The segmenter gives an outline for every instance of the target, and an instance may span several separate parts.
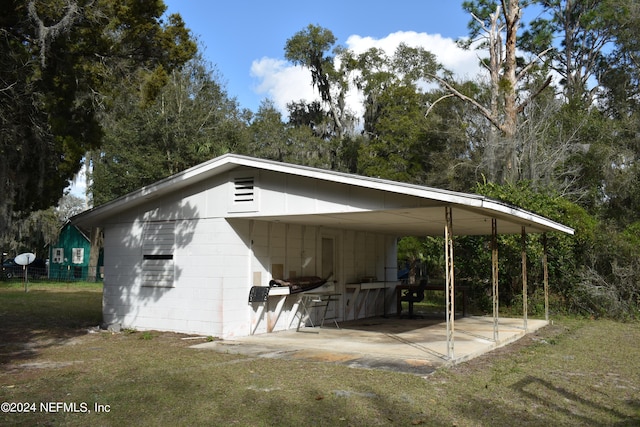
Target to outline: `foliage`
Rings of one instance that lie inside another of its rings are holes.
[[[605,224],[600,227],[595,237],[594,250],[587,253],[587,258],[578,271],[579,280],[576,292],[572,301],[574,305],[582,311],[594,316],[604,316],[622,319],[636,318],[640,317],[640,247],[637,243],[637,233],[638,227],[636,223],[621,232]]]
[[[536,18],[529,23],[529,29],[523,36],[527,42],[526,47],[532,53],[548,51],[547,62],[552,69],[561,76],[560,84],[564,87],[564,95],[569,103],[576,102],[588,107],[595,99],[598,88],[592,86],[595,77],[602,72],[601,68],[606,61],[606,53],[611,50],[615,39],[614,31],[618,17],[627,14],[621,0],[576,1],[570,0],[557,0],[551,1],[539,0],[535,2],[541,9]]]
[[[574,228],[575,232],[574,236],[557,233],[549,233],[547,237],[549,276],[549,280],[553,290],[566,297],[573,287],[577,268],[583,263],[586,252],[593,246],[598,224],[596,220],[582,208],[575,204],[570,202],[551,189],[536,189],[530,183],[522,181],[516,184],[500,185],[488,183],[478,185],[478,193],[526,209],[553,220]],[[541,236],[529,235],[528,240],[529,263],[535,268],[527,268],[533,283],[542,284],[542,279],[540,265],[538,261],[543,253]],[[504,245],[512,262],[508,263],[512,269],[507,277],[517,277],[521,275],[517,272],[522,244],[520,235],[510,237],[501,237],[500,246]]]
[[[63,196],[59,201],[56,209],[59,220],[61,224],[62,224],[68,220],[73,216],[82,212],[87,209],[86,202],[85,198],[78,197],[72,194],[68,193]]]
[[[445,270],[443,252],[444,242],[443,238],[431,237],[421,237],[410,236],[399,239],[398,248],[399,272],[403,274],[406,272],[409,283],[415,283],[416,279],[423,277],[428,277],[432,279],[440,279],[444,277]]]
[[[418,94],[413,86],[390,85],[381,93],[377,97],[375,105],[369,108],[375,108],[375,117],[371,117],[366,127],[369,136],[360,147],[358,166],[360,174],[385,178],[403,182],[424,182],[422,163],[422,158],[416,146],[424,143],[425,128],[428,123],[423,119],[424,113],[422,97]]]
[[[287,137],[287,130],[282,120],[282,115],[271,101],[264,100],[253,118],[249,131],[251,138],[250,144],[254,151],[254,155],[260,158],[282,161],[292,153],[298,151],[290,146],[290,142]]]
[[[264,100],[249,127],[251,154],[261,158],[329,169],[335,168],[335,161],[336,157],[335,148],[338,143],[334,140],[322,137],[322,130],[318,130],[321,125],[313,119],[316,118],[322,119],[324,114],[317,104],[289,104],[290,111],[295,112],[288,124],[283,122],[281,113],[277,110],[271,101]]]
[[[27,217],[17,216],[12,220],[11,224],[4,234],[0,235],[0,246],[1,250],[11,256],[24,252],[31,252],[42,258],[47,258],[47,247],[57,239],[61,227],[70,217],[83,211],[86,207],[84,200],[70,194],[65,194],[60,200],[56,208],[50,208],[31,212]]]
[[[522,178],[518,156],[519,152],[528,151],[527,142],[517,138],[518,125],[523,121],[523,114],[528,105],[543,94],[553,81],[545,68],[539,65],[546,52],[535,52],[528,58],[521,57],[521,46],[522,18],[523,9],[529,3],[516,0],[503,0],[499,2],[490,0],[463,1],[463,8],[473,17],[469,23],[470,37],[459,42],[462,47],[467,48],[483,49],[483,53],[489,56],[481,62],[488,75],[489,99],[480,99],[472,94],[468,94],[448,78],[436,77],[437,80],[449,96],[454,96],[473,106],[487,121],[491,127],[486,142],[485,157],[484,163],[490,180],[498,182],[514,182]]]
[[[331,32],[320,27],[310,26],[288,40],[285,50],[287,58],[295,64],[306,66],[311,72],[312,80],[328,110],[324,111],[319,103],[293,103],[289,105],[290,124],[298,128],[307,127],[318,137],[325,139],[331,162],[329,168],[355,172],[365,175],[418,183],[442,180],[442,168],[451,169],[449,163],[436,161],[437,156],[444,157],[452,153],[460,159],[466,146],[457,139],[454,148],[442,143],[443,135],[447,140],[454,129],[464,129],[455,121],[444,120],[436,115],[433,119],[424,120],[428,96],[420,88],[440,67],[433,54],[424,49],[401,44],[391,56],[375,47],[358,55],[339,46],[328,52],[336,41]],[[362,135],[358,136],[345,132],[348,115],[344,108],[344,93],[354,89],[360,90],[365,99],[365,111]],[[445,184],[455,186],[452,178]],[[445,177],[455,174],[448,171]]]
[[[160,18],[166,9],[162,1],[76,0],[65,2],[55,0],[39,1],[3,1],[0,11],[0,25],[2,32],[0,39],[0,82],[0,180],[3,184],[3,196],[0,202],[0,233],[4,233],[12,218],[26,215],[33,210],[48,208],[56,203],[80,166],[85,152],[99,146],[103,133],[99,117],[113,100],[111,88],[125,76],[133,74],[158,75],[163,70],[169,72],[183,63],[194,54],[195,48],[179,16],[171,15],[166,23]]]
[[[93,152],[92,158],[93,166],[91,191],[95,205],[103,203],[229,151],[241,151],[244,143],[244,123],[235,101],[228,97],[220,82],[220,77],[214,74],[199,55],[168,76],[166,84],[158,90],[153,101],[146,100],[143,94],[132,92],[128,89],[135,81],[120,85],[120,93],[109,114],[105,115],[105,137],[101,149]]]
[[[493,184],[478,185],[478,192],[537,213],[574,228],[576,235],[570,236],[552,233],[547,236],[549,279],[551,291],[562,297],[567,309],[597,316],[608,316],[620,318],[637,317],[639,313],[640,293],[640,247],[637,243],[637,222],[620,232],[586,212],[583,208],[566,200],[553,191],[542,189],[534,190],[530,183],[522,182],[513,185],[500,186]],[[518,278],[520,242],[518,236],[509,237],[501,236],[500,241],[500,256],[506,261],[501,264],[500,278],[502,289],[508,289],[507,297],[514,298],[520,285],[505,283],[504,278]],[[532,292],[542,284],[542,272],[538,261],[543,253],[540,236],[528,236],[528,278],[533,283]],[[465,272],[477,264],[473,257],[467,268],[468,257],[463,256],[464,263],[460,268]],[[480,263],[488,263],[483,258]]]
[[[307,28],[297,33],[291,38],[287,40],[285,51],[285,57],[297,65],[304,65],[310,69],[312,77],[312,84],[317,87],[323,101],[327,102],[331,102],[331,75],[335,73],[333,57],[327,54],[332,47],[336,42],[336,38],[330,30],[318,26],[310,25]]]
[[[481,159],[487,128],[483,120],[469,104],[452,97],[442,100],[445,93],[437,89],[424,94],[425,104],[431,106],[439,100],[438,107],[431,110],[424,120],[424,134],[420,143],[413,147],[419,151],[414,155],[420,158],[424,173],[424,184],[434,187],[466,192],[474,188],[475,184],[481,177],[484,169],[481,163]],[[481,97],[486,95],[486,89],[480,84],[468,81],[461,84],[467,93],[474,93]]]
[[[306,67],[310,70],[313,84],[317,89],[322,101],[328,108],[331,116],[335,138],[339,141],[353,131],[353,117],[345,104],[345,97],[349,87],[348,78],[349,72],[348,68],[337,68],[334,62],[335,56],[344,50],[341,46],[335,46],[336,38],[330,30],[316,25],[310,25],[298,32],[285,43],[285,58],[294,64]]]
[[[432,53],[422,48],[400,44],[392,56],[379,49],[373,48],[358,55],[342,50],[341,61],[348,64],[349,69],[356,71],[353,85],[363,93],[365,107],[362,142],[358,146],[357,171],[361,174],[407,182],[424,183],[426,178],[425,171],[430,169],[427,163],[427,152],[442,151],[442,147],[438,147],[429,141],[427,133],[431,123],[423,119],[426,111],[426,98],[420,87],[426,82],[430,73],[436,72],[440,67]]]
[[[48,209],[31,212],[28,216],[24,217],[14,218],[9,229],[2,235],[0,235],[0,247],[3,253],[7,253],[9,257],[14,257],[20,253],[25,252],[35,253],[38,258],[47,258],[47,245],[52,243],[57,239],[61,224],[57,210],[53,208]]]

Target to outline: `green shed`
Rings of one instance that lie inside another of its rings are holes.
[[[49,248],[49,278],[56,280],[92,280],[94,277],[89,277],[91,271],[91,275],[95,274],[95,279],[100,281],[102,277],[103,256],[101,248],[99,253],[97,268],[93,270],[89,268],[91,245],[89,233],[68,222],[61,229],[57,241],[51,244]]]

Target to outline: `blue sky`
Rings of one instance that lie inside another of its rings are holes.
[[[292,1],[287,0],[255,1],[165,0],[169,13],[179,13],[192,33],[203,43],[205,56],[221,74],[229,95],[237,98],[241,107],[256,111],[262,99],[271,98],[281,107],[297,95],[310,95],[310,77],[307,72],[304,76],[293,77],[284,57],[284,47],[287,39],[310,24],[319,25],[332,31],[341,45],[353,47],[348,41],[359,42],[363,49],[376,42],[381,43],[393,34],[396,45],[399,41],[414,40],[416,44],[430,43],[428,36],[434,37],[438,35],[450,41],[466,35],[469,16],[462,10],[461,1],[441,0],[352,1],[346,0],[326,0],[319,2]],[[453,54],[451,46],[436,42],[438,47],[424,46],[438,55],[437,49],[445,50],[442,54]],[[306,76],[305,87],[297,88],[298,78]]]

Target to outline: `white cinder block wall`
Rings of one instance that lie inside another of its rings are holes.
[[[251,170],[241,170],[215,177],[164,197],[151,198],[142,205],[113,217],[104,225],[105,239],[105,271],[103,304],[104,322],[142,330],[155,329],[215,336],[225,338],[248,335],[257,326],[256,333],[295,327],[293,308],[296,298],[289,297],[280,316],[276,318],[272,310],[266,310],[264,317],[258,317],[258,306],[248,303],[249,289],[254,285],[267,286],[271,277],[323,276],[322,239],[334,241],[333,260],[328,264],[333,266],[334,291],[341,294],[340,301],[330,310],[341,321],[347,300],[344,285],[368,276],[395,281],[395,271],[386,271],[384,267],[396,264],[395,238],[377,233],[329,228],[255,219],[263,215],[297,215],[344,209],[356,194],[339,186],[267,172],[255,173],[255,200],[246,211],[229,201],[233,177],[250,174]],[[145,234],[149,223],[169,222],[174,232],[173,249],[166,253],[171,259],[149,259],[149,249],[160,236]],[[155,285],[149,278],[148,266],[152,263],[159,264],[165,274],[170,274],[169,285]],[[382,313],[384,300],[380,298],[365,305],[367,316]],[[277,300],[270,299],[268,309],[273,308]]]
[[[149,287],[141,285],[142,257],[140,246],[142,227],[140,222],[112,224],[105,229],[105,274],[103,303],[104,321],[109,324],[118,323],[123,327],[145,330],[153,329],[209,335],[226,338],[248,335],[258,320],[257,334],[266,332],[269,322],[275,322],[274,331],[297,326],[292,309],[297,296],[289,296],[277,323],[271,311],[277,302],[277,298],[271,297],[263,318],[257,319],[258,305],[248,303],[249,289],[255,284],[267,286],[274,273],[281,274],[286,278],[297,276],[321,276],[320,242],[323,237],[332,238],[335,243],[333,280],[335,292],[341,294],[339,302],[331,310],[339,320],[343,319],[345,306],[348,296],[345,292],[345,283],[357,282],[363,277],[374,276],[380,280],[385,278],[385,266],[395,265],[395,239],[386,235],[252,220],[228,220],[219,219],[200,219],[189,225],[184,224],[187,220],[181,220],[176,228],[188,229],[189,233],[176,232],[176,246],[174,254],[175,274],[173,287]],[[382,314],[384,301],[381,297],[365,304],[367,317]],[[386,279],[394,283],[396,271],[388,270]],[[130,241],[129,245],[121,245],[124,240]],[[393,305],[387,302],[387,310]]]

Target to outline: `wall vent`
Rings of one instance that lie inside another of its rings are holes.
[[[149,222],[144,225],[142,240],[142,287],[174,287],[174,261],[175,239],[175,222],[171,221],[161,221],[159,222]]]
[[[235,171],[230,174],[228,184],[229,191],[228,208],[228,212],[231,213],[257,212],[259,209],[259,189],[258,171]]]
[[[234,197],[233,199],[234,203],[253,203],[255,199],[254,177],[239,177],[234,179]]]

